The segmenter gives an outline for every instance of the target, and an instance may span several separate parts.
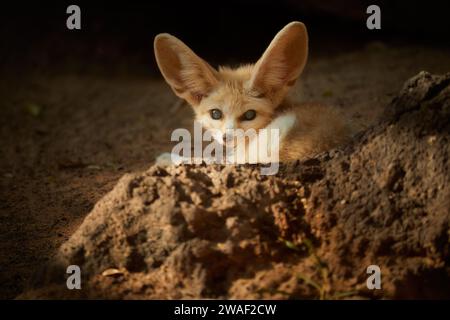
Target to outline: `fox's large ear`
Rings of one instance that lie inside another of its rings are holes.
[[[217,71],[199,57],[187,46],[181,41],[175,37],[169,34],[160,34],[155,37],[154,44],[154,50],[157,63],[162,74],[167,82],[178,96],[184,99],[194,106],[200,103],[201,99],[207,95],[218,82]]]
[[[252,90],[259,94],[266,95],[272,98],[283,97],[287,91],[295,82],[302,72],[307,60],[308,50],[308,37],[305,25],[300,22],[291,22],[282,29],[274,38],[262,56],[256,64],[251,78],[250,85]]]

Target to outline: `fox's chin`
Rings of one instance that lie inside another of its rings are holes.
[[[214,139],[220,146],[229,150],[235,150],[237,147],[237,143],[234,141],[225,141],[222,139]]]
[[[233,141],[229,142],[227,142],[223,143],[223,146],[227,148],[234,149],[237,147],[237,143],[236,143]]]

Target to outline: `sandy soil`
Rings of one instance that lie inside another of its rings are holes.
[[[74,234],[63,244],[54,258],[34,275],[28,288],[19,298],[183,299],[188,298],[264,299],[419,298],[449,298],[450,217],[449,204],[450,184],[450,147],[448,143],[450,130],[450,72],[443,76],[421,72],[407,82],[384,114],[380,123],[359,135],[345,147],[328,151],[311,158],[282,165],[277,175],[265,176],[258,165],[231,166],[209,165],[153,166],[145,172],[124,175],[110,192],[98,202]],[[81,268],[82,290],[67,290],[65,278],[67,266],[74,264]],[[381,270],[380,291],[367,288],[367,267],[376,265]]]
[[[179,106],[176,98],[160,78],[151,77],[68,75],[44,75],[23,74],[1,78],[0,90],[2,101],[2,116],[0,120],[1,157],[0,162],[1,183],[0,228],[0,282],[2,298],[12,298],[22,291],[27,280],[43,263],[48,262],[59,246],[71,236],[97,201],[110,190],[124,173],[146,170],[159,153],[170,150],[169,137],[172,130],[178,127],[190,127],[192,118],[188,107]],[[328,55],[323,51],[320,57],[314,58],[314,52],[295,94],[303,101],[318,101],[335,105],[352,117],[369,126],[376,123],[383,109],[402,86],[405,80],[422,70],[440,74],[450,71],[449,52],[423,47],[393,47],[380,43],[372,43],[365,48],[349,53]]]

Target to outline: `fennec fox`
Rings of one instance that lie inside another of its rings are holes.
[[[346,142],[351,136],[351,125],[333,108],[321,105],[295,104],[286,97],[288,92],[302,72],[307,61],[308,49],[308,37],[305,25],[300,22],[291,22],[276,35],[260,59],[253,65],[244,65],[234,69],[224,67],[214,68],[198,56],[180,40],[169,34],[164,33],[156,36],[154,42],[156,60],[162,74],[176,95],[187,101],[194,109],[197,121],[206,129],[215,129],[214,139],[221,143],[227,143],[234,140],[227,135],[230,129],[278,129],[280,138],[279,153],[280,162],[305,158]]]

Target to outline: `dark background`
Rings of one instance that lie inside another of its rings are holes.
[[[0,8],[0,298],[13,298],[20,294],[37,267],[49,261],[57,248],[70,237],[99,199],[111,190],[124,172],[135,172],[147,169],[159,154],[170,151],[169,137],[173,129],[192,125],[191,109],[183,106],[165,83],[156,67],[153,51],[153,37],[160,32],[169,32],[178,37],[214,66],[256,61],[277,32],[290,21],[299,20],[306,24],[310,36],[309,61],[302,79],[304,86],[304,99],[337,106],[359,119],[367,120],[368,125],[375,122],[379,113],[396,94],[406,80],[422,70],[441,74],[449,71],[450,1],[359,1],[355,0],[211,1],[79,1],[52,1],[2,2]],[[381,8],[382,30],[366,29],[366,7],[377,3]],[[74,3],[81,7],[81,30],[67,30],[66,25],[66,8]]]
[[[148,74],[156,71],[152,47],[153,37],[160,32],[169,32],[182,39],[199,54],[213,63],[251,62],[257,59],[277,31],[287,23],[294,20],[303,21],[308,27],[311,40],[311,55],[326,55],[337,50],[345,50],[375,40],[414,43],[433,46],[448,46],[450,33],[449,1],[383,1],[333,0],[327,1],[305,0],[259,1],[254,0],[244,1],[231,0],[227,1],[135,1],[48,1],[2,4],[1,17],[1,31],[0,64],[3,72],[16,72],[23,69],[44,72],[67,70],[73,72],[98,72],[102,73],[125,72]],[[378,4],[381,8],[382,30],[367,30],[366,25],[366,7],[371,4]],[[66,8],[71,4],[80,5],[82,30],[71,30],[66,29]]]

